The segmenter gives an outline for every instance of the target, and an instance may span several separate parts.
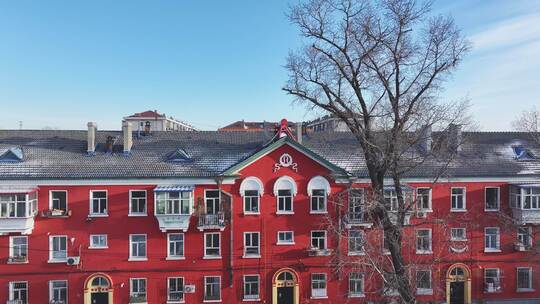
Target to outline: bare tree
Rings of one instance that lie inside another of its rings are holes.
[[[290,8],[289,19],[299,27],[306,43],[302,49],[290,53],[287,60],[289,79],[283,90],[295,97],[297,101],[314,109],[322,109],[341,119],[348,127],[361,147],[371,183],[371,190],[369,194],[370,213],[380,225],[389,241],[389,269],[380,272],[384,281],[392,283],[405,303],[415,303],[415,298],[403,253],[402,229],[408,215],[415,203],[407,200],[402,179],[408,172],[427,161],[446,166],[457,151],[459,142],[455,140],[435,143],[438,153],[432,153],[432,149],[416,149],[429,141],[431,128],[443,130],[449,134],[458,132],[456,125],[464,123],[466,105],[462,102],[442,102],[439,97],[445,80],[453,72],[469,49],[469,45],[456,27],[452,18],[440,16],[430,17],[430,2],[418,3],[413,0],[309,0]],[[384,197],[385,178],[391,180],[397,199],[395,212],[389,212],[391,202]],[[435,176],[441,176],[441,172],[434,172]]]
[[[527,132],[531,134],[531,139],[536,142],[536,144],[540,145],[540,111],[535,107],[530,108],[530,109],[523,111],[517,119],[513,121],[513,125],[516,130],[524,132]]]

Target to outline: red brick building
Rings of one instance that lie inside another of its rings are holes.
[[[290,134],[268,138],[262,132],[155,132],[146,136],[135,136],[128,125],[123,132],[95,131],[95,124],[89,124],[89,131],[0,131],[0,303],[195,303],[210,302],[235,303],[379,303],[396,297],[370,269],[353,266],[364,257],[367,244],[380,244],[380,256],[385,257],[383,234],[369,219],[362,205],[369,186],[359,147],[350,134],[325,132],[306,135],[299,144]],[[426,165],[405,178],[409,191],[419,202],[404,231],[414,242],[404,246],[404,256],[409,262],[419,266],[411,276],[420,301],[439,303],[540,303],[540,260],[537,249],[540,215],[540,151],[524,133],[474,133],[462,134],[469,140],[446,176],[433,185],[431,180],[437,165]],[[346,238],[336,236],[328,228],[329,219],[343,227]],[[352,264],[339,272],[335,267],[336,261]],[[340,205],[337,197],[343,197],[345,203]]]

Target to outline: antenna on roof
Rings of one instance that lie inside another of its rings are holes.
[[[22,130],[23,128],[23,121],[19,121],[19,130]]]

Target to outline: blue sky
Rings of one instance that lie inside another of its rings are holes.
[[[280,91],[288,76],[283,66],[288,51],[301,45],[298,33],[285,17],[288,1],[254,1],[250,0],[212,1],[31,1],[0,1],[0,97],[1,113],[0,128],[18,128],[21,120],[24,128],[42,128],[85,129],[87,121],[96,121],[100,129],[120,129],[121,117],[136,112],[154,109],[187,121],[202,129],[213,129],[239,119],[276,121],[283,117],[297,121],[311,118],[316,114],[305,111],[304,107],[292,104],[292,98]],[[510,121],[524,109],[539,103],[540,89],[540,1],[474,0],[446,1],[435,1],[435,13],[452,14],[474,44],[473,50],[451,81],[442,97],[451,99],[470,98],[472,105],[471,111],[482,130],[500,130],[510,128]]]

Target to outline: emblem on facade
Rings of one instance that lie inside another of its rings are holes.
[[[291,155],[287,153],[285,153],[281,155],[279,159],[279,163],[275,163],[274,166],[274,172],[275,172],[279,170],[283,167],[287,168],[289,167],[296,172],[298,172],[298,164],[294,162],[293,163],[293,159]]]

